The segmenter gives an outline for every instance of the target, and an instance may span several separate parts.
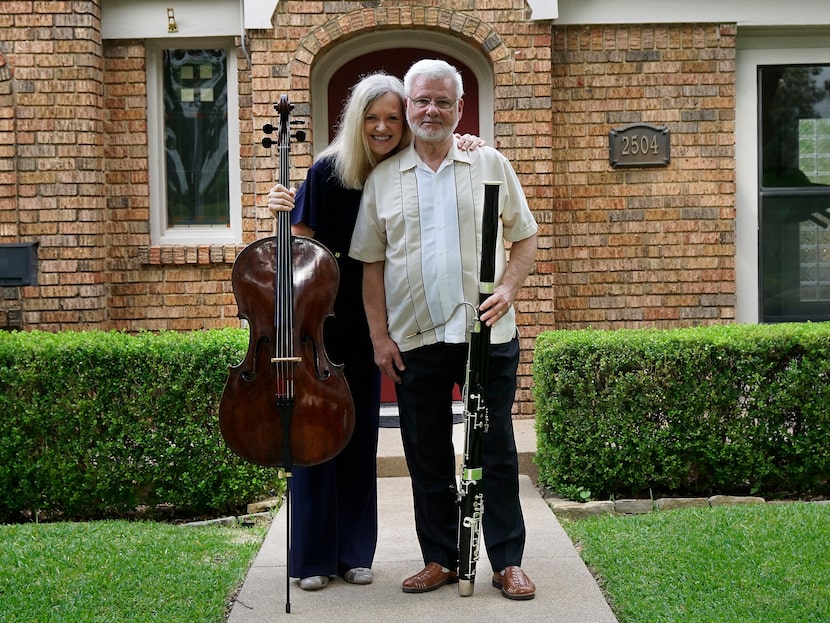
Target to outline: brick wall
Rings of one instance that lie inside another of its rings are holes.
[[[103,118],[101,44],[99,12],[95,2],[5,2],[0,21],[5,58],[13,77],[9,90],[13,99],[11,107],[4,107],[3,145],[14,145],[0,154],[0,167],[13,175],[4,179],[3,202],[0,206],[1,242],[40,241],[38,286],[23,286],[15,304],[22,308],[24,327],[48,330],[93,328],[106,321],[106,285],[103,281],[105,194],[102,166]]]
[[[107,123],[105,151],[108,223],[105,279],[109,286],[107,327],[122,330],[197,330],[239,325],[230,279],[231,266],[240,247],[231,245],[151,246],[150,229],[150,193],[148,175],[148,136],[146,70],[146,49],[142,41],[107,42],[104,49],[105,109]]]
[[[15,125],[13,87],[11,66],[6,57],[11,45],[4,41],[0,41],[0,240],[17,241],[19,230],[15,207],[17,200],[15,147],[16,123]],[[14,286],[0,287],[0,328],[22,328],[22,309],[20,305],[20,287]],[[7,16],[0,16],[0,29],[9,25],[11,19]]]
[[[290,94],[295,118],[310,122],[310,87],[315,63],[348,39],[379,30],[432,30],[444,32],[482,52],[494,70],[496,143],[517,169],[540,227],[538,264],[517,301],[523,348],[515,416],[532,417],[531,370],[533,347],[538,332],[555,327],[675,326],[730,321],[734,312],[734,26],[681,26],[559,27],[527,21],[528,9],[522,0],[471,1],[450,10],[435,2],[326,3],[283,0],[278,4],[273,30],[248,32],[250,62],[238,51],[240,119],[229,127],[240,129],[244,244],[270,233],[272,223],[263,198],[275,178],[277,159],[258,146],[263,122],[274,120],[273,104],[283,92]],[[39,285],[1,289],[0,329],[12,319],[29,329],[194,330],[240,324],[230,282],[230,267],[241,246],[151,246],[149,219],[146,53],[144,41],[101,41],[98,2],[6,2],[0,22],[0,242],[39,241]],[[667,168],[618,171],[608,165],[608,130],[636,121],[669,126],[673,159]],[[313,137],[292,147],[291,180],[299,184],[311,162]]]
[[[613,27],[553,27],[553,86],[554,248],[549,264],[540,269],[555,272],[556,324],[558,328],[674,327],[734,320],[735,287],[735,25],[638,25]],[[647,123],[670,128],[672,160],[667,168],[615,170],[608,163],[608,131],[632,123]]]

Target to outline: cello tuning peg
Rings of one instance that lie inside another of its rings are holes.
[[[267,134],[271,134],[275,129],[273,125],[269,123],[267,123],[262,127],[262,131]]]
[[[306,137],[306,134],[304,130],[299,130],[295,132],[295,139],[297,142],[301,142],[305,141]]]
[[[261,142],[263,146],[267,149],[271,148],[274,143],[273,139],[269,137],[264,137]]]

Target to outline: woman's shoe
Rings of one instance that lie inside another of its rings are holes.
[[[359,567],[348,570],[344,575],[344,579],[349,583],[362,585],[371,584],[373,581],[373,573],[371,569],[362,567]]]
[[[301,589],[311,591],[320,589],[326,586],[329,582],[329,578],[326,576],[311,576],[300,579],[299,584]]]

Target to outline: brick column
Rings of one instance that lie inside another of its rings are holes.
[[[0,242],[39,242],[39,284],[20,288],[24,327],[50,330],[96,328],[106,319],[106,285],[103,281],[105,191],[102,150],[104,133],[102,83],[102,46],[99,3],[76,1],[47,3],[5,2],[2,35],[12,73],[10,93],[12,107],[2,106],[0,132],[13,130],[15,140],[9,143],[16,156],[16,167],[10,171],[0,151]]]

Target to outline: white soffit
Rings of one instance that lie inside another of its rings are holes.
[[[154,39],[192,37],[210,37],[239,35],[242,29],[241,8],[240,1],[226,0],[101,0],[101,21],[102,35],[104,39]],[[168,8],[172,10],[176,26],[176,32],[169,32]],[[253,4],[255,0],[246,0]]]
[[[725,2],[721,0],[695,0],[691,2],[676,0],[641,0],[626,2],[615,0],[558,0],[558,16],[556,23],[562,25],[663,23],[735,23],[739,26],[813,26],[830,24],[830,3],[825,0],[754,0],[750,2]]]
[[[559,16],[559,10],[558,8],[559,0],[527,0],[527,4],[531,9],[531,14],[530,18],[532,21],[553,20],[557,19]]]
[[[242,0],[244,8],[244,25],[245,29],[272,29],[272,18],[280,0]]]

